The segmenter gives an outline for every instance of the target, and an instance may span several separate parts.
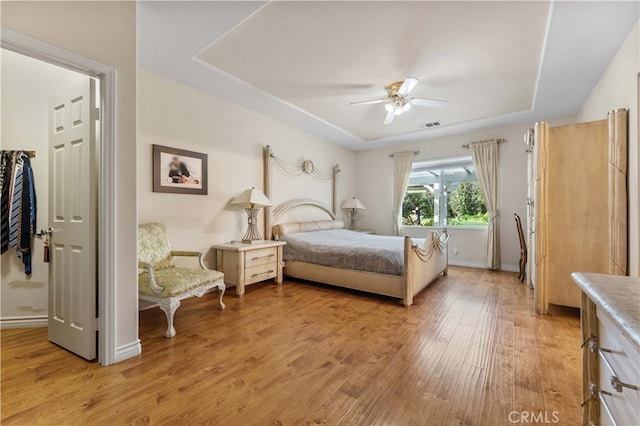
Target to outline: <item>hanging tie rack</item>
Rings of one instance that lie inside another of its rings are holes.
[[[35,158],[36,156],[36,151],[34,150],[4,150],[2,151],[9,152],[22,152],[26,154],[29,158]]]

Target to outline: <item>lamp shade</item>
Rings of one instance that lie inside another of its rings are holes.
[[[353,199],[348,200],[344,203],[343,203],[341,207],[345,209],[360,209],[365,210],[366,208],[361,202],[360,200],[355,197],[351,198]]]
[[[252,188],[244,191],[233,200],[230,204],[248,208],[258,208],[271,206],[273,205],[263,192],[254,188]]]

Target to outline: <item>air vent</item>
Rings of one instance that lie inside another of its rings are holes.
[[[425,123],[425,125],[427,128],[436,127],[434,126],[439,126],[440,124],[440,122],[436,121],[434,122]]]

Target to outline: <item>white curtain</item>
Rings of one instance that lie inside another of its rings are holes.
[[[487,248],[487,257],[486,264],[489,269],[497,270],[501,267],[498,215],[499,214],[497,201],[498,195],[498,141],[495,140],[479,142],[470,144],[470,149],[485,202],[489,218],[488,225]]]
[[[401,224],[401,217],[403,200],[405,195],[411,171],[414,155],[413,151],[407,152],[399,152],[393,154],[394,168],[393,197],[393,232],[398,236]]]

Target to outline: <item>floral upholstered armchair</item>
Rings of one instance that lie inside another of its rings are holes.
[[[206,268],[203,262],[203,254],[198,252],[180,251],[172,251],[165,226],[161,223],[151,223],[138,226],[138,276],[139,298],[146,301],[157,303],[164,312],[167,318],[168,327],[165,336],[169,338],[175,336],[176,332],[173,323],[174,315],[182,300],[193,296],[200,297],[209,289],[217,288],[219,295],[218,304],[220,309],[224,309],[223,297],[225,290],[222,273]],[[201,270],[175,267],[173,256],[194,256],[199,258]]]

